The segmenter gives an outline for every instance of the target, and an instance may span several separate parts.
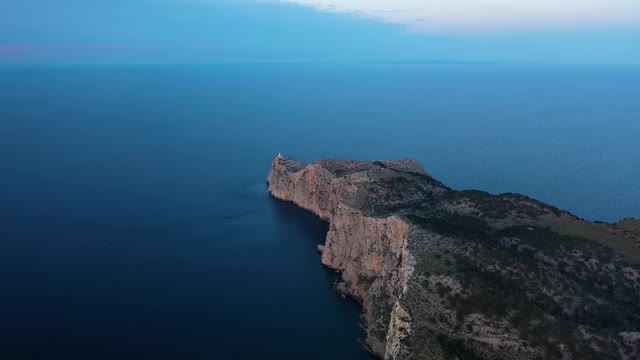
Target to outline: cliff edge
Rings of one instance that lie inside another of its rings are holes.
[[[270,194],[279,199],[292,202],[330,223],[321,258],[323,264],[342,273],[342,281],[335,286],[339,291],[362,302],[367,337],[365,343],[372,354],[383,359],[636,359],[640,356],[640,256],[637,223],[630,219],[617,224],[587,223],[564,211],[519,194],[494,195],[479,191],[454,191],[429,175],[417,161],[407,159],[370,162],[324,159],[307,164],[280,155],[274,159],[267,179]]]

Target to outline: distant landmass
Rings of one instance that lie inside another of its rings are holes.
[[[290,201],[329,222],[330,226],[325,245],[319,247],[322,264],[341,272],[341,280],[336,286],[337,291],[361,301],[364,311],[363,322],[368,334],[364,344],[374,356],[387,359],[640,359],[640,220],[626,219],[614,224],[584,221],[569,213],[523,195],[511,193],[496,195],[477,190],[455,191],[433,178],[414,160],[390,160],[369,162],[325,159],[305,164],[279,154],[273,161],[268,180],[270,194],[279,199]]]

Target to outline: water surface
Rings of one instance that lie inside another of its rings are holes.
[[[7,358],[237,359],[276,356],[287,359],[367,359],[358,339],[364,336],[358,325],[359,307],[331,291],[335,275],[321,266],[315,246],[323,241],[327,225],[302,210],[269,198],[264,182],[272,157],[280,151],[306,162],[321,157],[355,158],[367,160],[412,157],[422,162],[430,173],[454,188],[477,188],[494,192],[519,191],[588,218],[614,221],[625,216],[640,217],[640,121],[640,67],[625,66],[564,66],[408,64],[256,65],[0,68],[0,357]]]

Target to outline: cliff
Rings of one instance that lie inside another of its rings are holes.
[[[367,333],[366,345],[373,354],[383,359],[538,359],[637,359],[640,334],[640,272],[638,264],[637,224],[630,219],[617,225],[587,223],[566,212],[519,194],[494,195],[478,191],[454,191],[433,178],[415,161],[406,159],[369,162],[323,159],[310,164],[303,164],[291,158],[279,156],[274,159],[268,179],[269,191],[276,198],[294,203],[331,223],[325,245],[320,247],[322,264],[340,272],[342,280],[335,289],[362,302]]]

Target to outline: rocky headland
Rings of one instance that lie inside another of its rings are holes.
[[[280,155],[274,159],[268,180],[270,194],[276,198],[294,203],[327,221],[329,228],[325,244],[319,247],[323,264],[342,273],[335,289],[362,302],[364,325],[367,331],[366,345],[372,354],[382,359],[640,359],[640,221],[628,218],[616,224],[583,221],[569,213],[525,196],[513,193],[494,195],[480,191],[455,191],[433,178],[415,160],[401,160],[368,162],[324,159],[307,164]]]

